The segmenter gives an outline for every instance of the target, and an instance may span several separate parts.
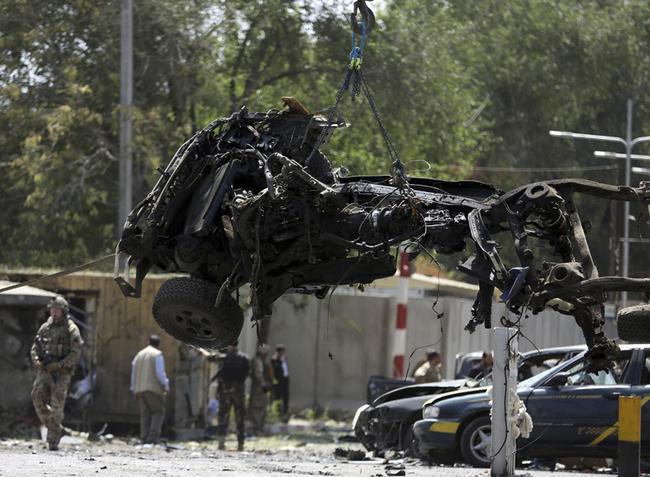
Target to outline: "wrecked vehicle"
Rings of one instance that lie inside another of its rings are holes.
[[[453,391],[485,387],[492,384],[492,374],[479,381],[467,378],[405,386],[385,393],[370,404],[366,404],[357,409],[352,426],[356,436],[366,449],[376,456],[382,456],[387,451],[402,451],[412,456],[420,456],[413,434],[413,424],[422,418],[423,405],[435,395],[439,395]],[[522,353],[519,359],[517,380],[522,381],[540,373],[586,350],[585,345],[577,345],[536,350]]]
[[[517,394],[523,403],[533,423],[531,434],[527,437],[520,436],[517,440],[517,459],[540,457],[584,457],[619,458],[619,397],[637,396],[644,402],[650,399],[649,372],[650,346],[642,344],[622,344],[616,358],[616,367],[597,370],[583,352],[550,369],[518,383]],[[459,457],[474,467],[490,468],[494,453],[499,449],[492,445],[491,414],[491,398],[486,389],[475,388],[432,397],[423,408],[423,419],[414,423],[415,446],[423,457],[451,466]],[[641,432],[640,451],[643,460],[650,455],[650,440],[647,433]],[[647,421],[643,418],[641,426],[645,430]]]
[[[460,263],[458,269],[479,280],[480,288],[467,329],[471,332],[482,323],[490,329],[493,291],[498,288],[510,311],[520,314],[529,309],[535,314],[549,306],[576,319],[595,358],[611,358],[618,347],[601,332],[603,313],[608,291],[650,291],[650,280],[599,276],[585,236],[591,225],[579,216],[574,195],[587,194],[610,200],[650,203],[650,186],[644,182],[637,188],[610,185],[579,179],[561,179],[529,184],[505,193],[488,184],[475,181],[448,181],[408,176],[400,160],[394,161],[387,176],[349,176],[344,168],[333,168],[321,150],[336,129],[346,126],[338,110],[310,114],[295,101],[286,109],[251,113],[244,107],[227,118],[216,119],[181,146],[150,193],[133,209],[126,222],[116,251],[129,255],[123,275],[116,256],[115,279],[126,297],[139,297],[142,281],[153,265],[164,271],[189,274],[165,281],[153,303],[153,317],[166,332],[184,343],[205,348],[220,348],[236,340],[243,325],[243,312],[233,293],[250,284],[247,299],[254,321],[270,314],[273,302],[288,291],[324,297],[334,286],[364,284],[396,273],[396,247],[407,243],[410,260],[426,251],[449,255],[464,252],[468,241],[474,241],[476,251]],[[497,250],[511,239],[520,263],[506,266]],[[129,283],[129,269],[136,269],[133,284]]]

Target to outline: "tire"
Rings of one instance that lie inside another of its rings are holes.
[[[491,420],[489,416],[482,416],[469,423],[461,435],[461,452],[465,460],[474,467],[487,468],[491,467],[491,455],[492,449],[491,440]]]
[[[193,346],[210,349],[222,348],[234,343],[241,331],[244,319],[242,310],[235,299],[230,294],[224,294],[218,307],[214,306],[218,292],[216,285],[206,281],[190,277],[177,277],[163,283],[154,299],[152,311],[155,320],[164,331],[179,341]]]
[[[619,339],[630,342],[639,343],[650,343],[650,305],[640,305],[627,307],[619,311],[617,315],[617,324]]]
[[[413,429],[413,425],[410,425],[403,435],[402,440],[402,449],[407,456],[418,459],[422,457],[418,450],[418,446],[414,438]]]

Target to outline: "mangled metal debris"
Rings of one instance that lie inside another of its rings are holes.
[[[534,314],[549,306],[576,319],[595,358],[611,357],[617,346],[601,333],[607,291],[650,291],[650,280],[599,276],[585,235],[591,226],[579,216],[574,195],[585,194],[611,200],[650,203],[650,188],[644,182],[636,189],[577,179],[552,180],[530,184],[505,193],[484,182],[407,178],[398,168],[392,176],[349,176],[343,168],[332,169],[329,161],[314,145],[324,146],[335,129],[346,126],[338,112],[330,128],[326,112],[312,114],[293,106],[283,111],[251,112],[244,108],[229,117],[215,120],[180,147],[151,192],[129,215],[117,251],[130,255],[129,266],[136,266],[134,287],[116,273],[116,279],[126,296],[139,297],[142,280],[152,267],[191,275],[171,279],[162,286],[153,305],[154,318],[164,330],[187,344],[216,349],[234,341],[243,326],[243,313],[232,293],[250,283],[249,301],[255,320],[271,313],[271,304],[287,291],[312,294],[322,299],[333,286],[364,283],[395,274],[396,262],[393,248],[408,242],[411,259],[426,250],[446,255],[464,252],[468,241],[474,242],[475,252],[459,265],[460,270],[478,279],[481,287],[467,329],[471,331],[480,324],[491,327],[491,304],[495,287],[515,314],[529,308]],[[499,244],[511,242],[520,263],[507,266],[499,254]]]

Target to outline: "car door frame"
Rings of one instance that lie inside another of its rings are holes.
[[[600,392],[601,385],[584,385],[547,386],[547,384],[554,376],[574,366],[577,362],[563,366],[529,392],[525,398],[526,406],[534,422],[533,432],[529,438],[522,441],[519,447],[526,452],[532,454],[539,453],[544,454],[546,449],[550,453],[570,455],[572,450],[582,455],[592,454],[596,455],[603,452],[616,453],[618,441],[618,397],[631,395],[632,390],[631,381],[637,368],[638,353],[636,349],[622,351],[626,353],[630,352],[629,363],[630,368],[626,372],[624,382],[614,385],[608,385],[607,393]],[[583,405],[594,403],[598,396],[610,395],[611,399],[602,401],[608,405],[601,415],[584,418],[588,413],[583,411]],[[550,411],[553,401],[560,402],[564,405],[568,404],[578,412],[570,413],[562,408],[563,414],[558,416],[556,406],[551,417],[548,412],[538,416],[539,411]],[[571,443],[558,450],[557,441],[561,437],[562,442]],[[571,439],[567,438],[566,432],[572,433]]]

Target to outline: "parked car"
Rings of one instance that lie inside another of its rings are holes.
[[[367,388],[367,403],[369,404],[382,395],[392,390],[414,384],[415,382],[413,377],[392,378],[376,375],[371,375],[368,381]]]
[[[582,353],[569,360],[519,383],[517,393],[526,406],[535,426],[528,438],[518,438],[518,457],[618,457],[618,397],[634,395],[640,396],[644,403],[650,398],[650,345],[620,345],[620,351],[611,367],[604,369],[587,358],[587,353]],[[461,458],[476,467],[490,467],[492,451],[491,438],[490,398],[485,387],[452,392],[432,398],[424,405],[423,418],[412,426],[418,452],[435,461],[450,464]],[[641,454],[645,457],[650,456],[650,412],[646,411],[642,413]]]
[[[422,418],[422,407],[432,396],[462,389],[472,389],[478,387],[482,390],[491,383],[491,375],[479,382],[468,379],[462,379],[406,386],[387,392],[370,404],[363,405],[357,410],[353,423],[354,432],[366,449],[380,456],[387,450],[404,451],[412,455],[418,455],[417,448],[413,448],[413,424]],[[532,375],[543,371],[585,350],[585,345],[570,346],[537,350],[522,354],[519,370],[520,379],[525,379]]]

